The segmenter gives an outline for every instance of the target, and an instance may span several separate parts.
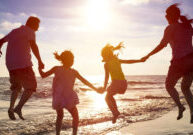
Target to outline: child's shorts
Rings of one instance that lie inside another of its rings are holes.
[[[107,91],[108,93],[113,95],[116,94],[124,94],[127,88],[127,81],[125,80],[112,80],[111,84],[110,85],[107,89]]]
[[[21,91],[21,90],[23,86],[24,90],[30,90],[35,92],[37,87],[37,84],[34,72],[33,71],[32,67],[28,67],[26,68],[13,70],[9,71],[10,77],[10,81],[11,85],[10,89],[13,91]]]

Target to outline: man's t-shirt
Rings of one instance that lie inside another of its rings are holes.
[[[35,41],[35,31],[30,28],[30,27],[22,25],[22,26],[11,31],[5,38],[5,39],[8,43],[6,54],[6,65],[9,71],[12,70],[24,68],[28,67],[33,65],[31,59],[31,53],[30,42],[31,40]]]
[[[176,60],[181,58],[193,52],[192,42],[193,30],[191,26],[192,25],[188,25],[188,26],[182,23],[176,23],[168,26],[165,30],[163,38],[160,44],[168,45],[166,44],[169,43],[172,49],[172,60]]]

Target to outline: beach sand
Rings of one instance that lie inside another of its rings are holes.
[[[193,135],[193,124],[190,124],[190,115],[188,107],[186,105],[186,110],[184,113],[184,117],[180,120],[177,121],[176,118],[178,112],[177,108],[174,108],[173,110],[159,118],[153,120],[141,122],[134,123],[129,125],[129,126],[121,128],[119,131],[114,131],[107,134],[105,135]]]

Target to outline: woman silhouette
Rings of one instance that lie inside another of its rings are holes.
[[[164,32],[164,35],[159,45],[143,58],[144,60],[148,59],[151,55],[153,55],[157,53],[165,47],[166,47],[169,42],[172,49],[172,56],[171,65],[170,65],[165,84],[166,88],[166,89],[177,105],[179,110],[179,114],[178,115],[177,120],[181,119],[183,116],[183,112],[185,111],[185,107],[181,104],[177,90],[176,91],[175,86],[178,80],[182,77],[181,88],[182,91],[188,104],[189,105],[191,118],[190,123],[193,123],[193,96],[190,90],[190,87],[192,83],[193,77],[193,50],[192,43],[193,29],[191,25],[192,20],[188,20],[185,16],[181,16],[180,13],[181,13],[179,7],[178,9],[178,4],[173,4],[166,9],[166,16],[165,16],[169,24],[166,28]]]

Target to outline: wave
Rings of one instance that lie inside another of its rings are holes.
[[[148,96],[144,96],[143,99],[170,99],[172,97],[160,96],[146,95]]]
[[[160,84],[158,85],[165,83],[163,82],[157,82],[143,81],[128,81],[126,82],[130,85],[149,85]]]
[[[142,101],[146,99],[169,99],[172,97],[162,96],[155,96],[151,95],[147,95],[145,96],[141,96],[137,98],[122,98],[117,100],[122,101],[126,101],[127,102],[128,101],[130,102],[135,101],[133,102],[138,101]]]
[[[131,88],[133,87],[128,87],[127,90],[159,90],[157,89],[161,90],[166,88],[164,87],[137,87]]]

